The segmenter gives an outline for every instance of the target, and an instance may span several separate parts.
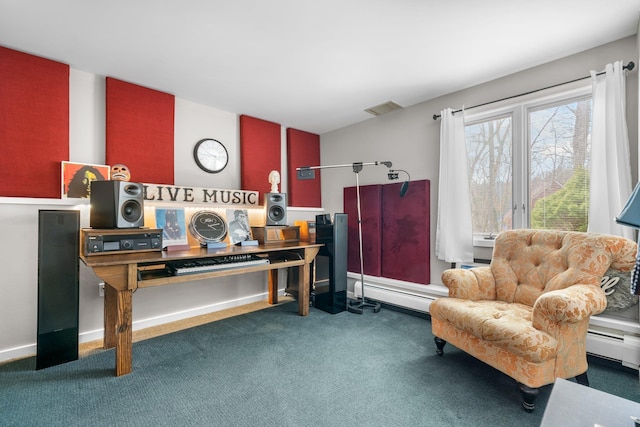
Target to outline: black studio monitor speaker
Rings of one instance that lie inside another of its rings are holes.
[[[78,359],[79,307],[79,233],[80,215],[78,210],[39,210],[38,246],[38,301],[36,369],[41,369]]]
[[[144,188],[142,184],[122,181],[107,180],[105,181],[94,181],[91,183],[90,202],[91,207],[90,218],[90,228],[104,229],[127,228],[141,228],[144,224]]]
[[[287,210],[286,193],[265,193],[266,223],[267,226],[282,225],[286,225],[287,219]]]
[[[320,249],[315,259],[314,301],[314,307],[333,314],[347,310],[347,233],[348,215],[344,213],[335,213],[332,221],[330,215],[316,215],[316,242],[324,245]]]

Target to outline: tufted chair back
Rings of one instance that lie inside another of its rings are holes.
[[[610,267],[625,272],[631,271],[634,265],[636,247],[633,241],[613,236],[607,237],[599,234],[551,230],[518,229],[502,232],[497,236],[490,268],[495,280],[496,301],[513,302],[532,306],[540,295],[546,292],[564,288],[577,284],[600,285],[601,278]]]

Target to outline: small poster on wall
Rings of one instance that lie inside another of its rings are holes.
[[[106,165],[87,164],[62,161],[62,198],[90,198],[90,185],[92,181],[99,180],[108,180],[110,177],[110,166]]]
[[[168,209],[162,208],[155,208],[156,220],[156,227],[163,230],[163,249],[172,246],[181,246],[188,245],[187,230],[185,214],[185,210],[182,208],[172,208]]]

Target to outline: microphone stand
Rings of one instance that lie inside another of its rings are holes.
[[[363,255],[362,221],[361,210],[360,188],[359,183],[359,173],[362,169],[362,164],[354,163],[353,168],[356,179],[357,220],[358,226],[359,253],[361,293],[361,298],[355,301],[349,301],[347,309],[350,312],[358,314],[363,314],[365,308],[369,307],[372,308],[374,313],[378,313],[381,308],[381,304],[377,302],[373,303],[367,302],[365,298],[364,270]]]
[[[296,168],[298,179],[315,179],[314,169],[337,168],[351,167],[356,177],[356,192],[358,233],[359,253],[360,273],[361,291],[361,297],[354,301],[348,301],[347,311],[358,314],[363,314],[365,308],[373,308],[373,313],[378,313],[381,308],[381,304],[377,302],[373,303],[367,302],[365,296],[364,273],[363,251],[362,224],[361,205],[359,179],[359,173],[364,166],[375,165],[384,165],[391,169],[392,165],[391,161],[377,161],[368,163],[358,162],[350,164],[323,166],[303,167]]]

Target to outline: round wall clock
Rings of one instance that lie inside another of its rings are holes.
[[[228,162],[228,153],[224,145],[220,142],[214,139],[206,138],[196,142],[193,153],[195,161],[200,168],[206,172],[211,173],[217,173],[223,170],[226,166]]]
[[[216,212],[212,211],[202,210],[193,214],[189,222],[189,230],[194,238],[195,238],[202,244],[222,241],[227,236],[227,224],[224,218]]]

